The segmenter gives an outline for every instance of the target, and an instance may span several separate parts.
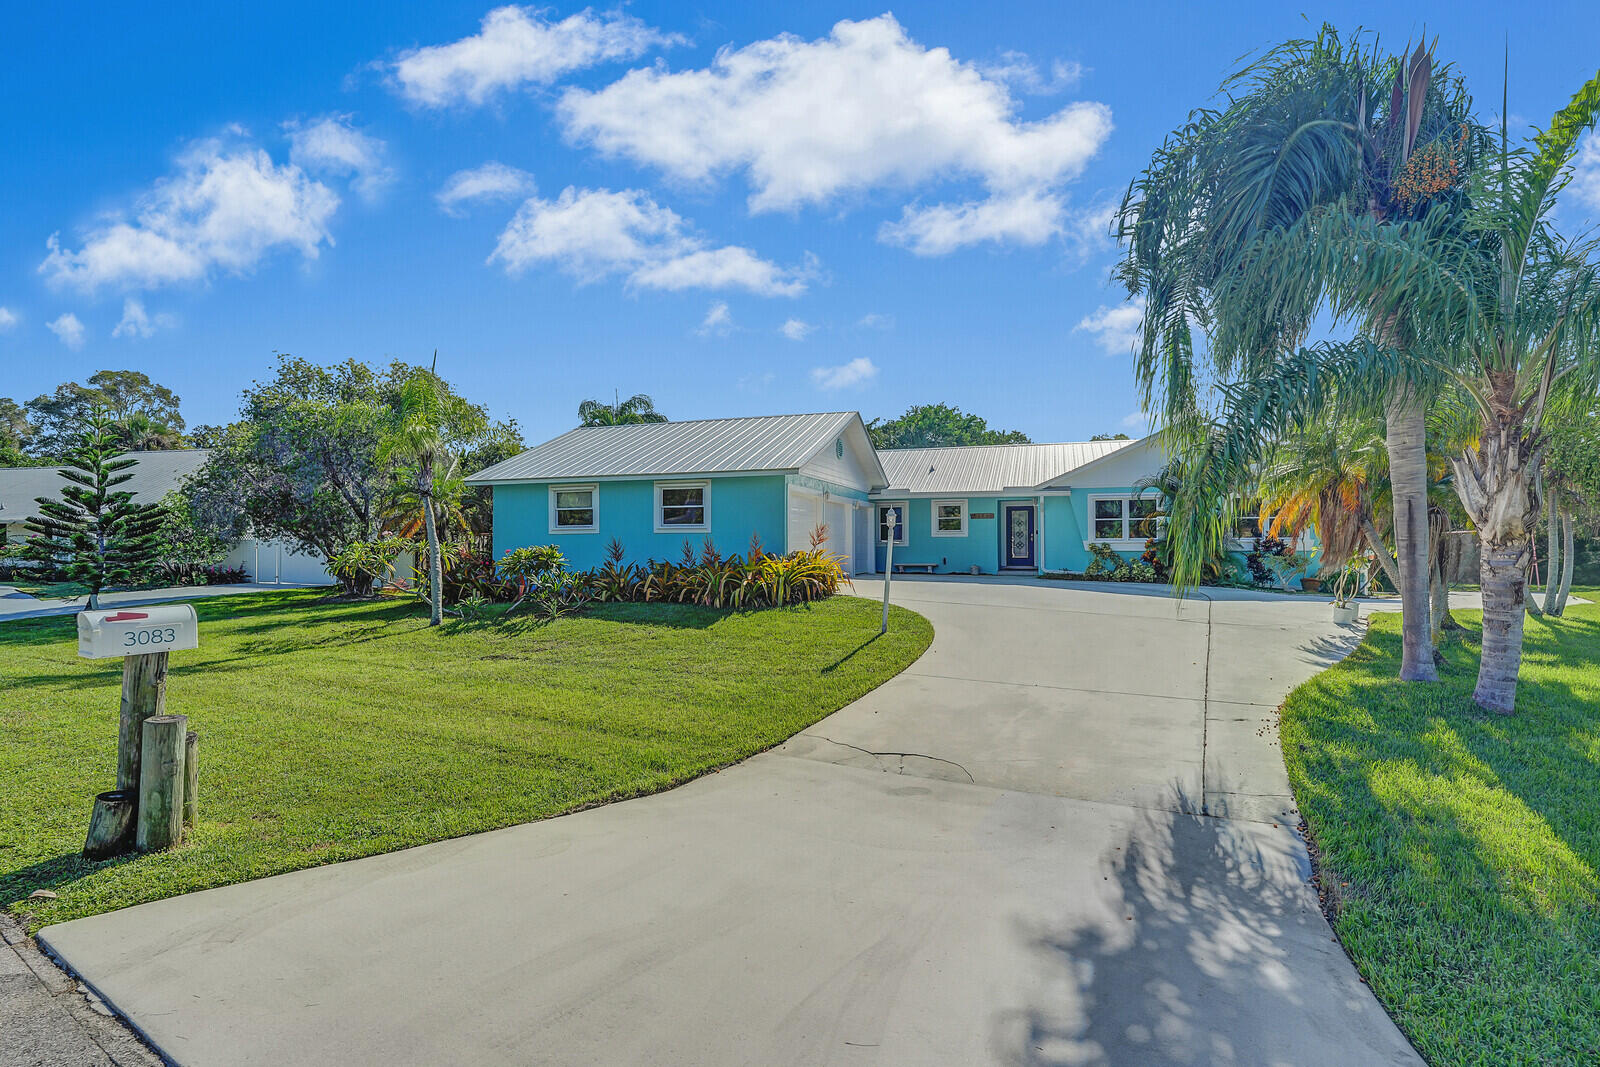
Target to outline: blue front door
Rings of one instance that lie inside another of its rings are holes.
[[[1009,505],[1004,508],[1005,518],[1004,529],[1004,566],[1008,568],[1036,568],[1034,527],[1035,521],[1035,508],[1030,505]]]

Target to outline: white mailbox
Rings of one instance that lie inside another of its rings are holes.
[[[198,620],[194,607],[189,604],[172,604],[82,612],[78,615],[79,655],[85,658],[100,659],[198,648]]]

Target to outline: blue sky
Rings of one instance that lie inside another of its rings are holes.
[[[946,401],[1046,441],[1141,427],[1121,325],[1131,318],[1107,276],[1116,252],[1102,232],[1107,212],[1163,135],[1210,96],[1240,55],[1315,28],[1284,5],[922,4],[893,10],[832,4],[673,4],[640,2],[621,8],[492,8],[490,4],[198,6],[15,7],[0,51],[6,165],[0,172],[0,394],[23,400],[103,368],[139,368],[180,393],[189,424],[230,420],[241,388],[270,370],[275,350],[320,360],[430,359],[464,391],[539,440],[571,426],[580,399],[646,391],[673,418],[849,408],[889,416],[914,403]],[[1544,121],[1595,69],[1592,4],[1330,5],[1307,16],[1376,30],[1396,46],[1426,30],[1468,78],[1486,113],[1498,112],[1506,45],[1511,49],[1510,113],[1516,122]],[[1600,149],[1590,144],[1576,200],[1600,205]]]

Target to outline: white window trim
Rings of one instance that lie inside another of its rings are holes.
[[[1138,499],[1144,499],[1148,494],[1135,495],[1131,493],[1109,493],[1091,494],[1087,496],[1087,532],[1089,536],[1084,542],[1086,548],[1092,544],[1107,544],[1115,550],[1122,551],[1143,550],[1148,538],[1127,536],[1135,519],[1128,504]],[[1096,504],[1103,500],[1125,501],[1121,520],[1123,537],[1096,537]],[[1159,537],[1161,522],[1158,514],[1157,528]]]
[[[654,499],[653,522],[655,533],[662,534],[709,532],[711,526],[712,508],[712,484],[710,480],[673,480],[654,482]],[[673,488],[703,488],[703,522],[696,525],[664,524],[662,520],[663,498],[663,490]]]
[[[598,485],[594,483],[551,483],[548,488],[548,500],[549,506],[548,517],[549,531],[552,535],[569,534],[598,533],[600,526]],[[592,524],[587,526],[559,526],[557,519],[557,493],[564,491],[589,491],[591,495]]]
[[[898,525],[902,535],[893,542],[896,546],[908,545],[910,524],[909,519],[909,501],[899,501],[881,500],[873,503],[874,538],[877,544],[885,546],[888,542],[883,536],[882,508],[897,508],[900,512]]]
[[[948,498],[931,500],[930,515],[931,535],[935,537],[966,537],[968,533],[968,501],[963,498]],[[955,531],[941,530],[939,526],[939,509],[943,506],[957,506],[961,509],[960,516],[961,524],[959,530]]]

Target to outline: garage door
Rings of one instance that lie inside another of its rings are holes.
[[[786,552],[793,552],[809,548],[809,538],[812,531],[818,524],[824,521],[821,495],[790,486],[789,490]]]

